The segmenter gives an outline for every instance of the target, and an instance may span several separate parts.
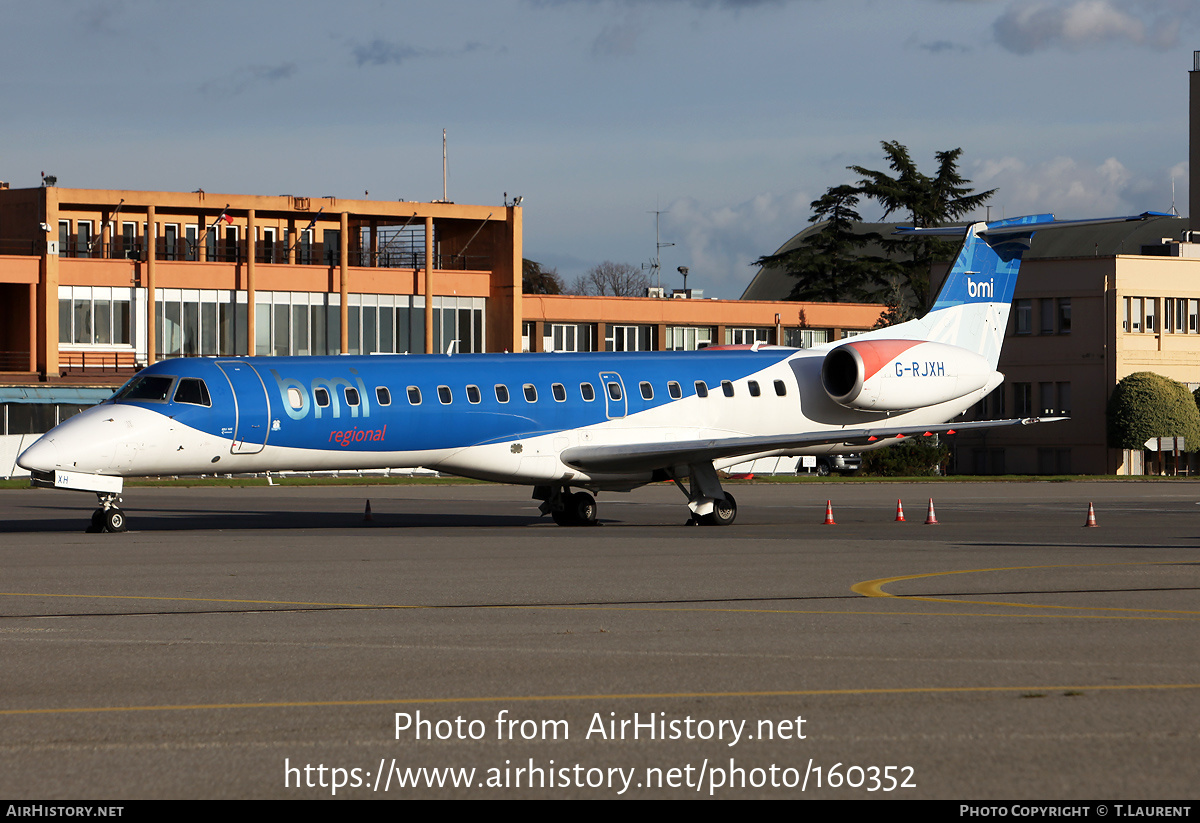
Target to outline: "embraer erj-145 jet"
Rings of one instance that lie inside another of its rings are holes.
[[[595,523],[598,491],[626,491],[651,482],[671,479],[686,496],[692,522],[727,526],[735,520],[737,503],[722,487],[717,470],[757,457],[848,452],[883,446],[903,437],[1037,422],[1037,418],[946,424],[999,386],[1004,377],[996,369],[1022,254],[1035,231],[1053,227],[1169,216],[1149,213],[1135,217],[1062,223],[1044,214],[949,228],[899,230],[899,234],[963,235],[965,242],[930,312],[922,318],[805,351],[775,346],[717,347],[694,352],[195,358],[160,361],[141,371],[110,399],[61,423],[23,452],[17,463],[31,472],[34,485],[95,492],[100,500],[91,527],[117,533],[127,527],[119,502],[124,476],[422,467],[466,477],[534,486],[533,496],[560,526]]]

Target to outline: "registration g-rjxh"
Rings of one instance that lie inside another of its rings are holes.
[[[596,523],[598,492],[626,492],[651,482],[672,480],[685,496],[691,523],[728,526],[736,520],[737,502],[722,487],[718,470],[758,457],[856,452],[885,445],[902,437],[1038,422],[1032,418],[949,424],[1003,381],[997,366],[1021,259],[1036,230],[1106,221],[1057,222],[1050,214],[944,228],[899,230],[900,235],[961,235],[964,243],[935,302],[925,317],[805,351],[765,345],[708,348],[697,352],[200,358],[165,360],[142,370],[110,399],[61,423],[23,452],[17,463],[31,472],[34,485],[96,493],[100,500],[91,527],[117,533],[128,528],[120,503],[124,477],[137,476],[423,467],[454,475],[530,486],[543,511],[564,527]],[[1111,221],[1165,216],[1150,213]]]

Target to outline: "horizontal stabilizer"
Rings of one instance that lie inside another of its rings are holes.
[[[984,237],[1011,234],[1022,234],[1050,229],[1127,222],[1135,222],[1164,217],[1176,217],[1173,213],[1148,211],[1138,215],[1063,221],[1055,220],[1052,214],[1037,215],[1029,217],[1015,218],[988,222],[978,232],[979,236]],[[929,227],[931,228],[898,227],[894,234],[900,236],[929,236],[964,237],[972,226],[968,225]]]

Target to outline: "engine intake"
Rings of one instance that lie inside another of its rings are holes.
[[[832,400],[849,408],[883,411],[901,411],[954,400],[985,389],[989,390],[1003,378],[981,355],[959,347],[927,341],[885,339],[849,342],[830,351],[825,357],[821,372],[822,387]]]

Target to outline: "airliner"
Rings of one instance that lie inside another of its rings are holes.
[[[395,355],[312,357],[189,358],[160,361],[139,372],[111,398],[62,422],[22,453],[17,463],[31,472],[32,485],[96,493],[99,502],[89,531],[123,532],[129,523],[120,505],[124,477],[423,467],[459,476],[532,486],[542,512],[564,527],[597,523],[597,492],[627,491],[655,481],[673,481],[686,498],[691,524],[728,525],[735,521],[738,503],[722,486],[718,470],[759,457],[859,452],[910,437],[1040,422],[1034,418],[948,423],[1002,384],[997,366],[1021,259],[1035,231],[1072,225],[1138,220],[1170,215],[1149,212],[1133,217],[1061,222],[1046,214],[952,227],[900,229],[898,235],[963,236],[963,245],[931,310],[919,319],[806,350],[767,345],[713,347],[693,352]]]

